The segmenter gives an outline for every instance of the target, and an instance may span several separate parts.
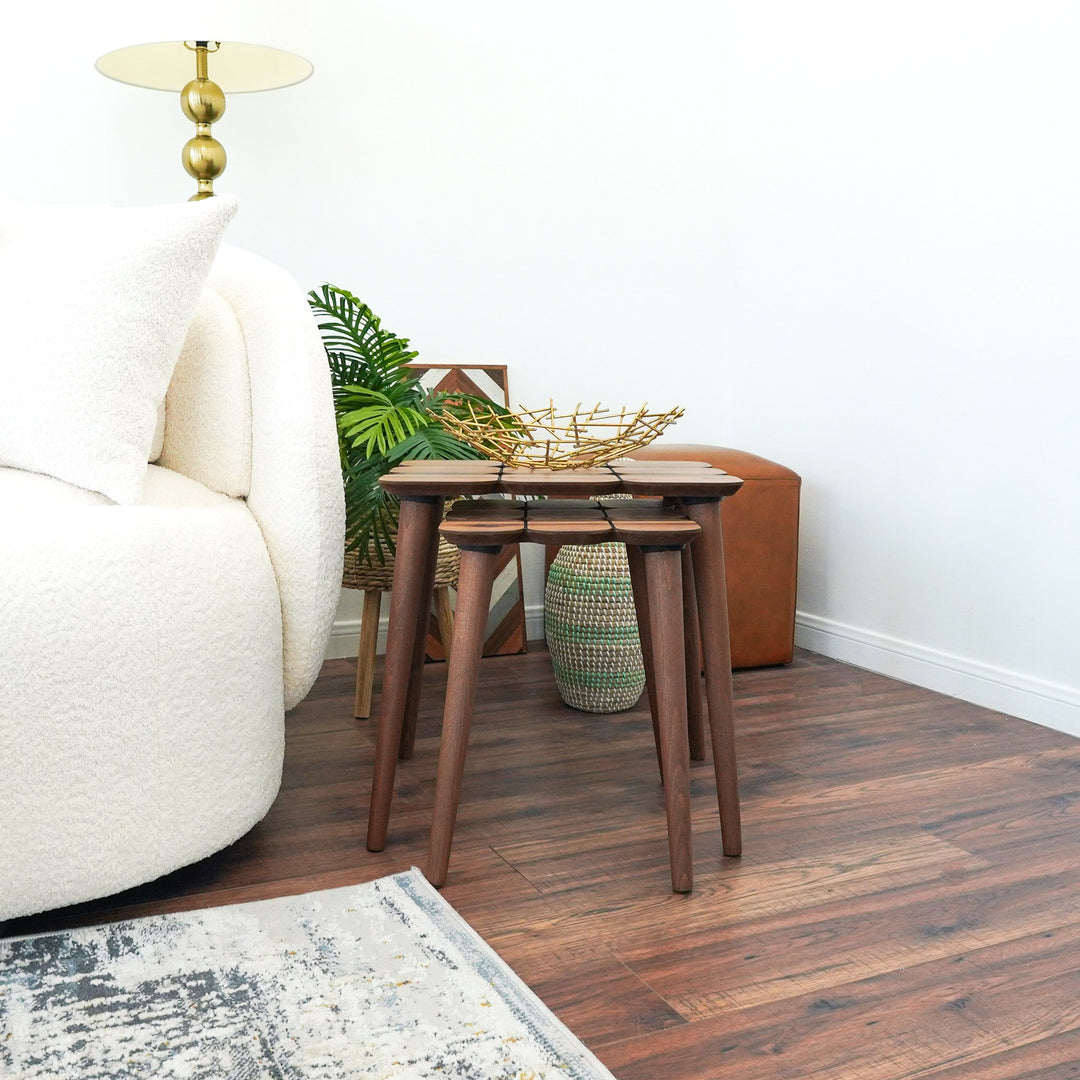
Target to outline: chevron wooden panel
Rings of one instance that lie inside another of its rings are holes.
[[[494,583],[483,656],[518,654],[527,651],[525,613],[519,545],[511,545],[504,550]],[[510,407],[506,365],[410,365],[420,376],[422,384],[429,390],[452,390],[485,398]],[[446,656],[433,612],[429,619],[427,657],[433,660],[443,660]]]

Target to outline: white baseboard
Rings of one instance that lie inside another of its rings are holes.
[[[1075,736],[1080,736],[1080,688],[1046,682],[1007,670],[803,612],[796,613],[796,645],[813,652],[1033,722]],[[356,657],[360,627],[358,619],[339,619],[334,625],[326,655],[328,659]],[[528,641],[544,640],[544,615],[542,603],[526,606],[526,629]],[[385,650],[387,618],[384,614],[380,622],[378,653]]]
[[[544,621],[544,608],[542,604],[527,605],[525,610],[526,628],[526,637],[528,641],[541,641],[545,640]]]
[[[324,659],[356,658],[359,647],[360,620],[339,618],[334,622]],[[386,617],[380,619],[380,626],[377,652],[381,653],[385,651]]]
[[[1021,673],[993,666],[799,611],[796,616],[796,644],[811,651],[1076,736],[1080,736],[1080,689],[1035,679]]]
[[[340,618],[334,623],[326,653],[326,659],[355,658],[359,648],[360,620]],[[544,613],[542,604],[526,605],[526,636],[529,641],[538,641],[544,639]],[[388,615],[384,613],[380,619],[377,653],[382,654],[385,650]]]

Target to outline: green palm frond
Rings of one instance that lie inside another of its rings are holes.
[[[473,448],[463,443],[453,435],[437,424],[431,423],[415,432],[411,437],[399,444],[387,455],[392,466],[406,460],[423,459],[472,459],[480,456]]]
[[[404,382],[416,382],[415,378],[405,366],[419,355],[409,348],[409,341],[383,329],[380,320],[369,307],[347,290],[326,283],[321,290],[312,290],[308,295],[309,303],[315,313],[336,386],[363,385],[371,389],[387,392]]]
[[[321,335],[330,368],[341,456],[346,510],[346,547],[359,553],[362,561],[384,563],[393,556],[398,501],[384,492],[378,479],[398,462],[418,458],[474,458],[483,456],[440,425],[439,417],[468,400],[477,408],[492,409],[498,416],[506,411],[483,399],[458,394],[428,393],[408,365],[418,354],[410,349],[408,340],[385,330],[370,308],[348,291],[327,283],[321,288],[307,295]]]
[[[405,403],[396,403],[392,397],[378,391],[353,386],[348,388],[350,400],[359,407],[348,408],[338,414],[338,425],[342,437],[351,449],[361,452],[364,456],[385,455],[393,448],[404,442],[422,428],[432,423],[432,419],[419,409]]]
[[[398,500],[384,492],[377,479],[391,467],[386,457],[377,456],[347,463],[343,467],[343,478],[346,509],[346,548],[363,553],[365,561],[369,560],[368,551],[374,551],[374,560],[383,565],[394,554],[394,531],[396,527]]]

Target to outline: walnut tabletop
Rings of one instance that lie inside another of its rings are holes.
[[[404,462],[384,475],[379,482],[386,492],[399,497],[417,497],[494,494],[560,496],[599,496],[617,494],[717,498],[733,495],[742,485],[742,480],[704,462],[658,461],[639,462],[627,461],[590,468],[574,469],[524,468],[483,460],[450,461],[432,460]]]

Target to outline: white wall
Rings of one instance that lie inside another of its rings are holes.
[[[733,5],[725,54],[726,244],[721,355],[729,383],[723,436],[790,463],[805,475],[800,640],[812,648],[1080,733],[1080,648],[1078,635],[1080,512],[1072,490],[1080,443],[1075,412],[1080,390],[1080,248],[1077,47],[1080,9],[1070,3],[970,3],[954,0],[872,5],[834,0],[825,3]]]
[[[1073,615],[1080,599],[1080,520],[1072,474],[1078,455],[1078,137],[1080,9],[1070,2],[944,0],[895,3],[670,0],[662,4],[556,0],[536,9],[480,0],[322,0],[295,43],[317,66],[311,81],[286,91],[233,97],[217,131],[231,158],[218,189],[238,192],[242,205],[229,239],[281,262],[308,288],[330,279],[360,294],[431,361],[508,363],[514,399],[687,407],[671,439],[736,445],[783,461],[804,475],[799,640],[809,647],[1080,734],[1080,657]],[[99,52],[130,42],[133,22],[149,5],[127,1],[74,10],[59,28],[49,8],[23,9],[7,78],[27,93],[6,118],[4,187],[20,199],[137,203],[185,198],[193,185],[177,164],[189,128],[170,96],[109,83],[92,69]],[[257,4],[268,23],[297,4]]]

